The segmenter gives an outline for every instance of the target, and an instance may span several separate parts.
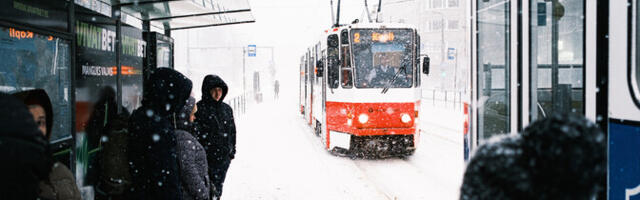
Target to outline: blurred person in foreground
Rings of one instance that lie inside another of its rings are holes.
[[[215,198],[219,199],[222,194],[223,183],[226,177],[226,173],[230,165],[231,160],[234,159],[236,148],[236,131],[232,108],[223,101],[228,92],[228,88],[225,82],[219,76],[213,75],[207,75],[204,79],[202,85],[202,98],[197,104],[198,111],[195,114],[194,128],[195,134],[200,142],[206,150],[209,167],[209,176],[214,187],[213,193]]]
[[[34,199],[38,198],[40,191],[39,183],[42,181],[48,181],[48,177],[53,165],[53,160],[48,146],[48,142],[34,121],[33,116],[25,105],[13,96],[0,92],[0,126],[0,159],[0,187],[0,197],[3,199]]]
[[[461,190],[461,199],[476,199],[480,200],[489,199],[595,199],[603,197],[606,184],[606,139],[602,131],[593,123],[581,116],[573,115],[555,115],[535,122],[529,126],[519,135],[507,135],[492,138],[478,149],[467,166]]]
[[[73,175],[67,166],[59,162],[55,162],[52,166],[48,179],[40,182],[40,197],[46,199],[52,199],[61,200],[72,199],[77,200],[81,199],[81,195],[75,181]],[[51,133],[53,122],[53,111],[50,99],[46,92],[41,89],[33,89],[12,94],[22,100],[29,110],[40,131],[45,137],[48,143],[51,137]]]
[[[190,96],[185,105],[180,111],[177,116],[175,133],[177,141],[177,150],[182,186],[183,199],[188,200],[186,199],[206,200],[210,199],[210,182],[208,172],[208,166],[206,157],[206,153],[203,147],[191,133],[192,129],[192,123],[194,119],[194,115],[197,109],[195,105],[195,99]]]
[[[131,174],[132,186],[127,192],[128,199],[165,199],[178,200],[182,198],[179,164],[176,149],[177,143],[175,135],[175,114],[185,105],[192,88],[192,82],[182,74],[172,69],[166,68],[159,68],[151,71],[149,83],[143,94],[142,106],[133,112],[129,121],[129,130],[130,134],[128,146],[129,170]]]

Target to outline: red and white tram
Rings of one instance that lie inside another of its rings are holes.
[[[419,36],[414,28],[404,24],[373,23],[344,25],[326,30],[319,41],[308,49],[301,59],[300,70],[300,111],[306,121],[322,139],[325,148],[334,153],[356,155],[411,155],[415,151],[420,131],[418,125],[420,98],[420,72],[428,73],[428,58],[424,58],[422,71],[418,66],[420,61]]]

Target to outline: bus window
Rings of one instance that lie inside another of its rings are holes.
[[[4,64],[0,66],[0,91],[9,93],[13,93],[33,89],[44,89],[49,97],[53,108],[53,123],[50,140],[53,144],[58,140],[70,137],[72,125],[71,117],[70,80],[70,42],[56,37],[38,34],[27,30],[5,27],[0,27],[0,59]]]
[[[477,60],[478,64],[478,101],[480,104],[478,107],[478,136],[480,141],[487,139],[494,135],[508,133],[510,130],[510,111],[511,107],[510,102],[510,61],[509,57],[510,51],[510,43],[508,39],[510,36],[510,1],[478,1],[478,6],[477,10],[478,22]]]
[[[584,1],[577,0],[557,1],[546,1],[532,0],[531,16],[538,16],[531,18],[531,38],[530,73],[531,77],[530,92],[530,100],[531,121],[548,116],[554,113],[560,114],[565,113],[584,113],[584,58],[583,54],[584,44],[584,19],[580,16],[584,16]],[[562,7],[564,12],[554,13],[557,7]]]

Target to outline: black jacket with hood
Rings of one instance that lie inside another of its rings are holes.
[[[236,135],[236,131],[232,108],[223,101],[228,92],[228,87],[224,81],[218,76],[214,75],[207,75],[204,79],[202,86],[202,98],[197,104],[198,111],[195,113],[194,130],[199,141],[204,147],[207,152],[207,158],[210,167],[214,167],[230,160],[234,158],[235,154]],[[217,87],[222,88],[223,93],[219,101],[214,100],[210,93],[211,90]]]
[[[142,106],[133,112],[129,122],[130,140],[128,147],[128,155],[130,162],[130,170],[132,177],[132,187],[129,194],[129,199],[182,199],[180,177],[176,149],[175,126],[174,121],[175,113],[183,107],[191,91],[192,83],[188,78],[174,70],[166,68],[160,68],[151,72],[151,75],[143,96]]]
[[[34,121],[26,106],[16,98],[10,95],[0,92],[0,125],[0,164],[0,177],[2,177],[2,181],[0,181],[0,197],[3,199],[36,199],[39,192],[39,181],[47,179],[53,164],[53,162],[46,138],[41,133]]]

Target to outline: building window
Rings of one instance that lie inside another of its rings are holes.
[[[459,20],[448,20],[447,27],[448,30],[458,30],[459,28]]]
[[[447,2],[447,7],[450,8],[455,8],[459,7],[459,0],[446,0]]]
[[[431,31],[440,31],[443,27],[443,21],[441,20],[434,20],[432,21],[431,22]]]
[[[432,0],[431,3],[431,8],[442,8],[444,7],[443,2],[443,0]]]

